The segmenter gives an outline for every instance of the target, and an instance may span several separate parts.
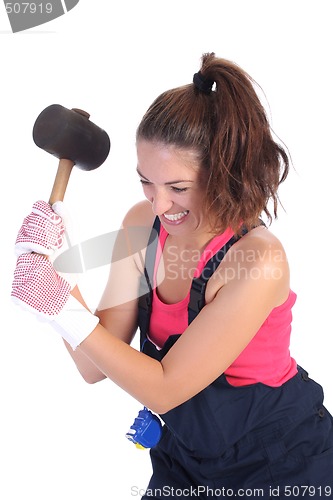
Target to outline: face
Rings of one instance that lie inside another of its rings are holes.
[[[160,218],[162,224],[169,234],[183,234],[205,229],[207,223],[203,211],[203,199],[204,195],[199,178],[200,168],[196,152],[191,150],[185,150],[169,145],[141,140],[137,142],[137,150],[138,164],[137,169],[145,195],[152,205],[153,213]]]

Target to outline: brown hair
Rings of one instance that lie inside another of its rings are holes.
[[[270,223],[273,218],[268,207],[269,201],[273,201],[273,215],[277,217],[278,196],[277,192],[279,184],[286,179],[289,169],[288,155],[283,147],[273,140],[269,123],[263,106],[254,88],[255,81],[243,70],[233,62],[215,57],[214,52],[202,56],[200,78],[207,82],[211,81],[215,82],[215,88],[210,92],[200,90],[196,85],[190,84],[164,92],[155,100],[145,114],[137,130],[137,140],[142,139],[176,146],[180,148],[196,150],[202,167],[203,177],[206,193],[206,210],[216,231],[222,231],[229,227],[238,230],[241,223],[249,227],[255,224],[264,211]]]

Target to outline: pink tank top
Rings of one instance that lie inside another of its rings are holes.
[[[234,386],[242,386],[260,382],[269,386],[278,387],[295,375],[297,371],[296,361],[291,357],[289,351],[292,316],[291,310],[296,300],[296,294],[291,290],[288,297],[282,305],[273,309],[257,333],[247,346],[238,357],[228,368],[224,373],[228,382]],[[150,323],[149,339],[160,349],[171,334],[182,334],[188,326],[188,314],[187,309],[190,293],[182,301],[172,304],[166,304],[159,299],[155,284],[156,273],[166,239],[168,234],[161,225],[158,248],[155,262],[153,299]],[[228,242],[233,235],[232,230],[227,230],[222,234],[217,236],[210,241],[197,264],[194,277],[198,277],[209,259]]]

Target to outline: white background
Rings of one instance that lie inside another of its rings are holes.
[[[292,287],[299,296],[294,311],[292,353],[314,378],[324,385],[327,405],[333,411],[332,358],[331,344],[332,330],[331,200],[332,172],[332,34],[330,1],[278,0],[216,0],[122,1],[83,0],[68,14],[40,27],[12,35],[4,8],[0,5],[1,98],[1,180],[2,194],[0,284],[2,315],[0,362],[1,403],[0,448],[1,469],[0,498],[7,500],[59,500],[101,500],[139,498],[138,489],[144,490],[150,475],[149,453],[137,450],[124,436],[141,406],[108,381],[92,386],[82,381],[58,337],[10,303],[9,297],[15,260],[13,246],[18,228],[35,199],[48,199],[58,161],[34,145],[31,132],[36,116],[48,105],[56,103],[89,111],[94,122],[108,131],[112,142],[111,154],[103,166],[91,173],[74,170],[66,196],[67,205],[79,224],[82,240],[117,229],[126,210],[143,196],[135,172],[135,129],[146,108],[159,93],[171,87],[189,83],[199,67],[201,54],[208,51],[236,62],[251,74],[265,91],[268,111],[275,132],[288,145],[295,167],[280,193],[284,208],[271,228],[283,241],[290,260]],[[81,277],[81,287],[93,309],[101,295],[108,269],[100,268]]]

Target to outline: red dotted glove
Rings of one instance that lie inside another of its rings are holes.
[[[62,202],[56,202],[52,207],[44,201],[38,201],[32,206],[32,211],[24,220],[17,237],[15,245],[15,251],[18,256],[25,253],[34,252],[49,256],[53,254],[55,250],[60,249],[64,242],[65,228],[62,217],[60,215],[62,207]]]
[[[14,277],[12,285],[12,294],[13,300],[21,305],[25,308],[33,312],[50,319],[54,316],[58,315],[66,303],[69,297],[71,289],[70,285],[61,277],[56,272],[48,259],[38,254],[32,253],[26,253],[18,257],[16,268],[14,272]]]
[[[51,263],[47,258],[35,253],[27,253],[19,256],[13,279],[11,296],[14,302],[29,311],[35,313],[38,317],[49,320],[51,324],[57,331],[71,346],[73,350],[91,333],[98,323],[98,319],[70,294],[71,287],[69,283],[57,274]]]

